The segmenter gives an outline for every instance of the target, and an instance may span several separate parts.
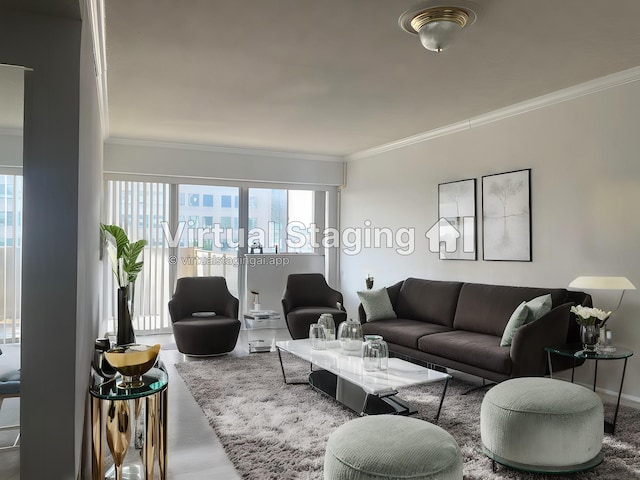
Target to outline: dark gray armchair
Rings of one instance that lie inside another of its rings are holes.
[[[229,291],[224,277],[187,277],[178,279],[175,292],[169,303],[169,310],[176,344],[180,352],[189,355],[214,355],[227,353],[233,350],[237,342],[241,324],[238,318],[239,302]],[[213,312],[216,316],[201,316],[207,312]]]
[[[321,314],[326,313],[332,314],[336,325],[336,333],[340,323],[346,320],[347,314],[342,306],[343,300],[342,294],[328,285],[323,274],[308,273],[306,274],[290,274],[287,279],[287,283],[282,300],[283,311],[288,329],[293,339],[309,338],[309,325],[317,323]]]

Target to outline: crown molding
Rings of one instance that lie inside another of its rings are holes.
[[[108,90],[107,87],[107,73],[105,19],[105,13],[104,0],[85,0],[85,7],[90,22],[93,48],[94,66],[94,74],[95,72],[99,111],[101,122],[103,139],[108,138],[109,134]]]
[[[224,146],[172,142],[168,142],[120,137],[109,137],[105,143],[110,144],[137,146],[145,147],[174,149],[191,150],[218,153],[226,153],[236,155],[246,155],[251,156],[288,158],[301,160],[336,162],[344,162],[343,156],[338,156],[292,152],[286,152],[263,149],[258,149]]]
[[[640,67],[635,67],[630,69],[615,73],[528,100],[456,123],[441,127],[419,134],[347,155],[343,158],[347,162],[378,155],[383,153],[428,141],[437,138],[495,122],[511,117],[543,108],[568,101],[604,90],[635,82],[640,80]]]

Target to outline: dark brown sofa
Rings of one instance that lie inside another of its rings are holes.
[[[387,288],[392,305],[398,317],[367,322],[363,306],[358,307],[364,334],[378,334],[383,336],[393,355],[410,360],[450,368],[494,381],[523,376],[544,376],[547,372],[547,357],[543,346],[578,342],[578,324],[571,318],[570,307],[575,304],[591,305],[591,298],[588,294],[558,289],[519,287],[429,280],[409,278]],[[537,320],[522,326],[515,333],[510,347],[500,347],[501,337],[514,310],[519,304],[545,294],[552,294],[552,310]],[[572,367],[566,361],[554,359],[554,371]]]

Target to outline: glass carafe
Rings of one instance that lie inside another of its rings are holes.
[[[362,346],[363,340],[362,327],[359,321],[353,319],[349,319],[341,323],[338,329],[338,339],[343,352],[347,354],[360,354]]]
[[[365,371],[387,370],[388,366],[388,346],[381,335],[365,335],[365,340],[362,349],[363,367]]]

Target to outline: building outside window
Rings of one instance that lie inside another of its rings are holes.
[[[226,208],[231,208],[232,204],[232,199],[231,195],[223,195],[221,198],[221,207]]]
[[[189,206],[194,207],[196,207],[200,205],[200,196],[201,195],[192,193],[191,195],[190,193],[188,197],[189,201]]]
[[[249,219],[249,236],[253,231],[256,235],[261,235],[265,252],[275,252],[276,246],[279,252],[313,253],[313,247],[310,241],[310,233],[309,229],[313,220],[313,192],[302,190],[266,189],[250,188],[249,193],[249,207],[251,213]],[[288,225],[295,235],[290,235],[288,231]]]
[[[203,194],[203,206],[206,207],[213,207],[213,201],[214,203],[213,196],[214,195],[207,194]]]

